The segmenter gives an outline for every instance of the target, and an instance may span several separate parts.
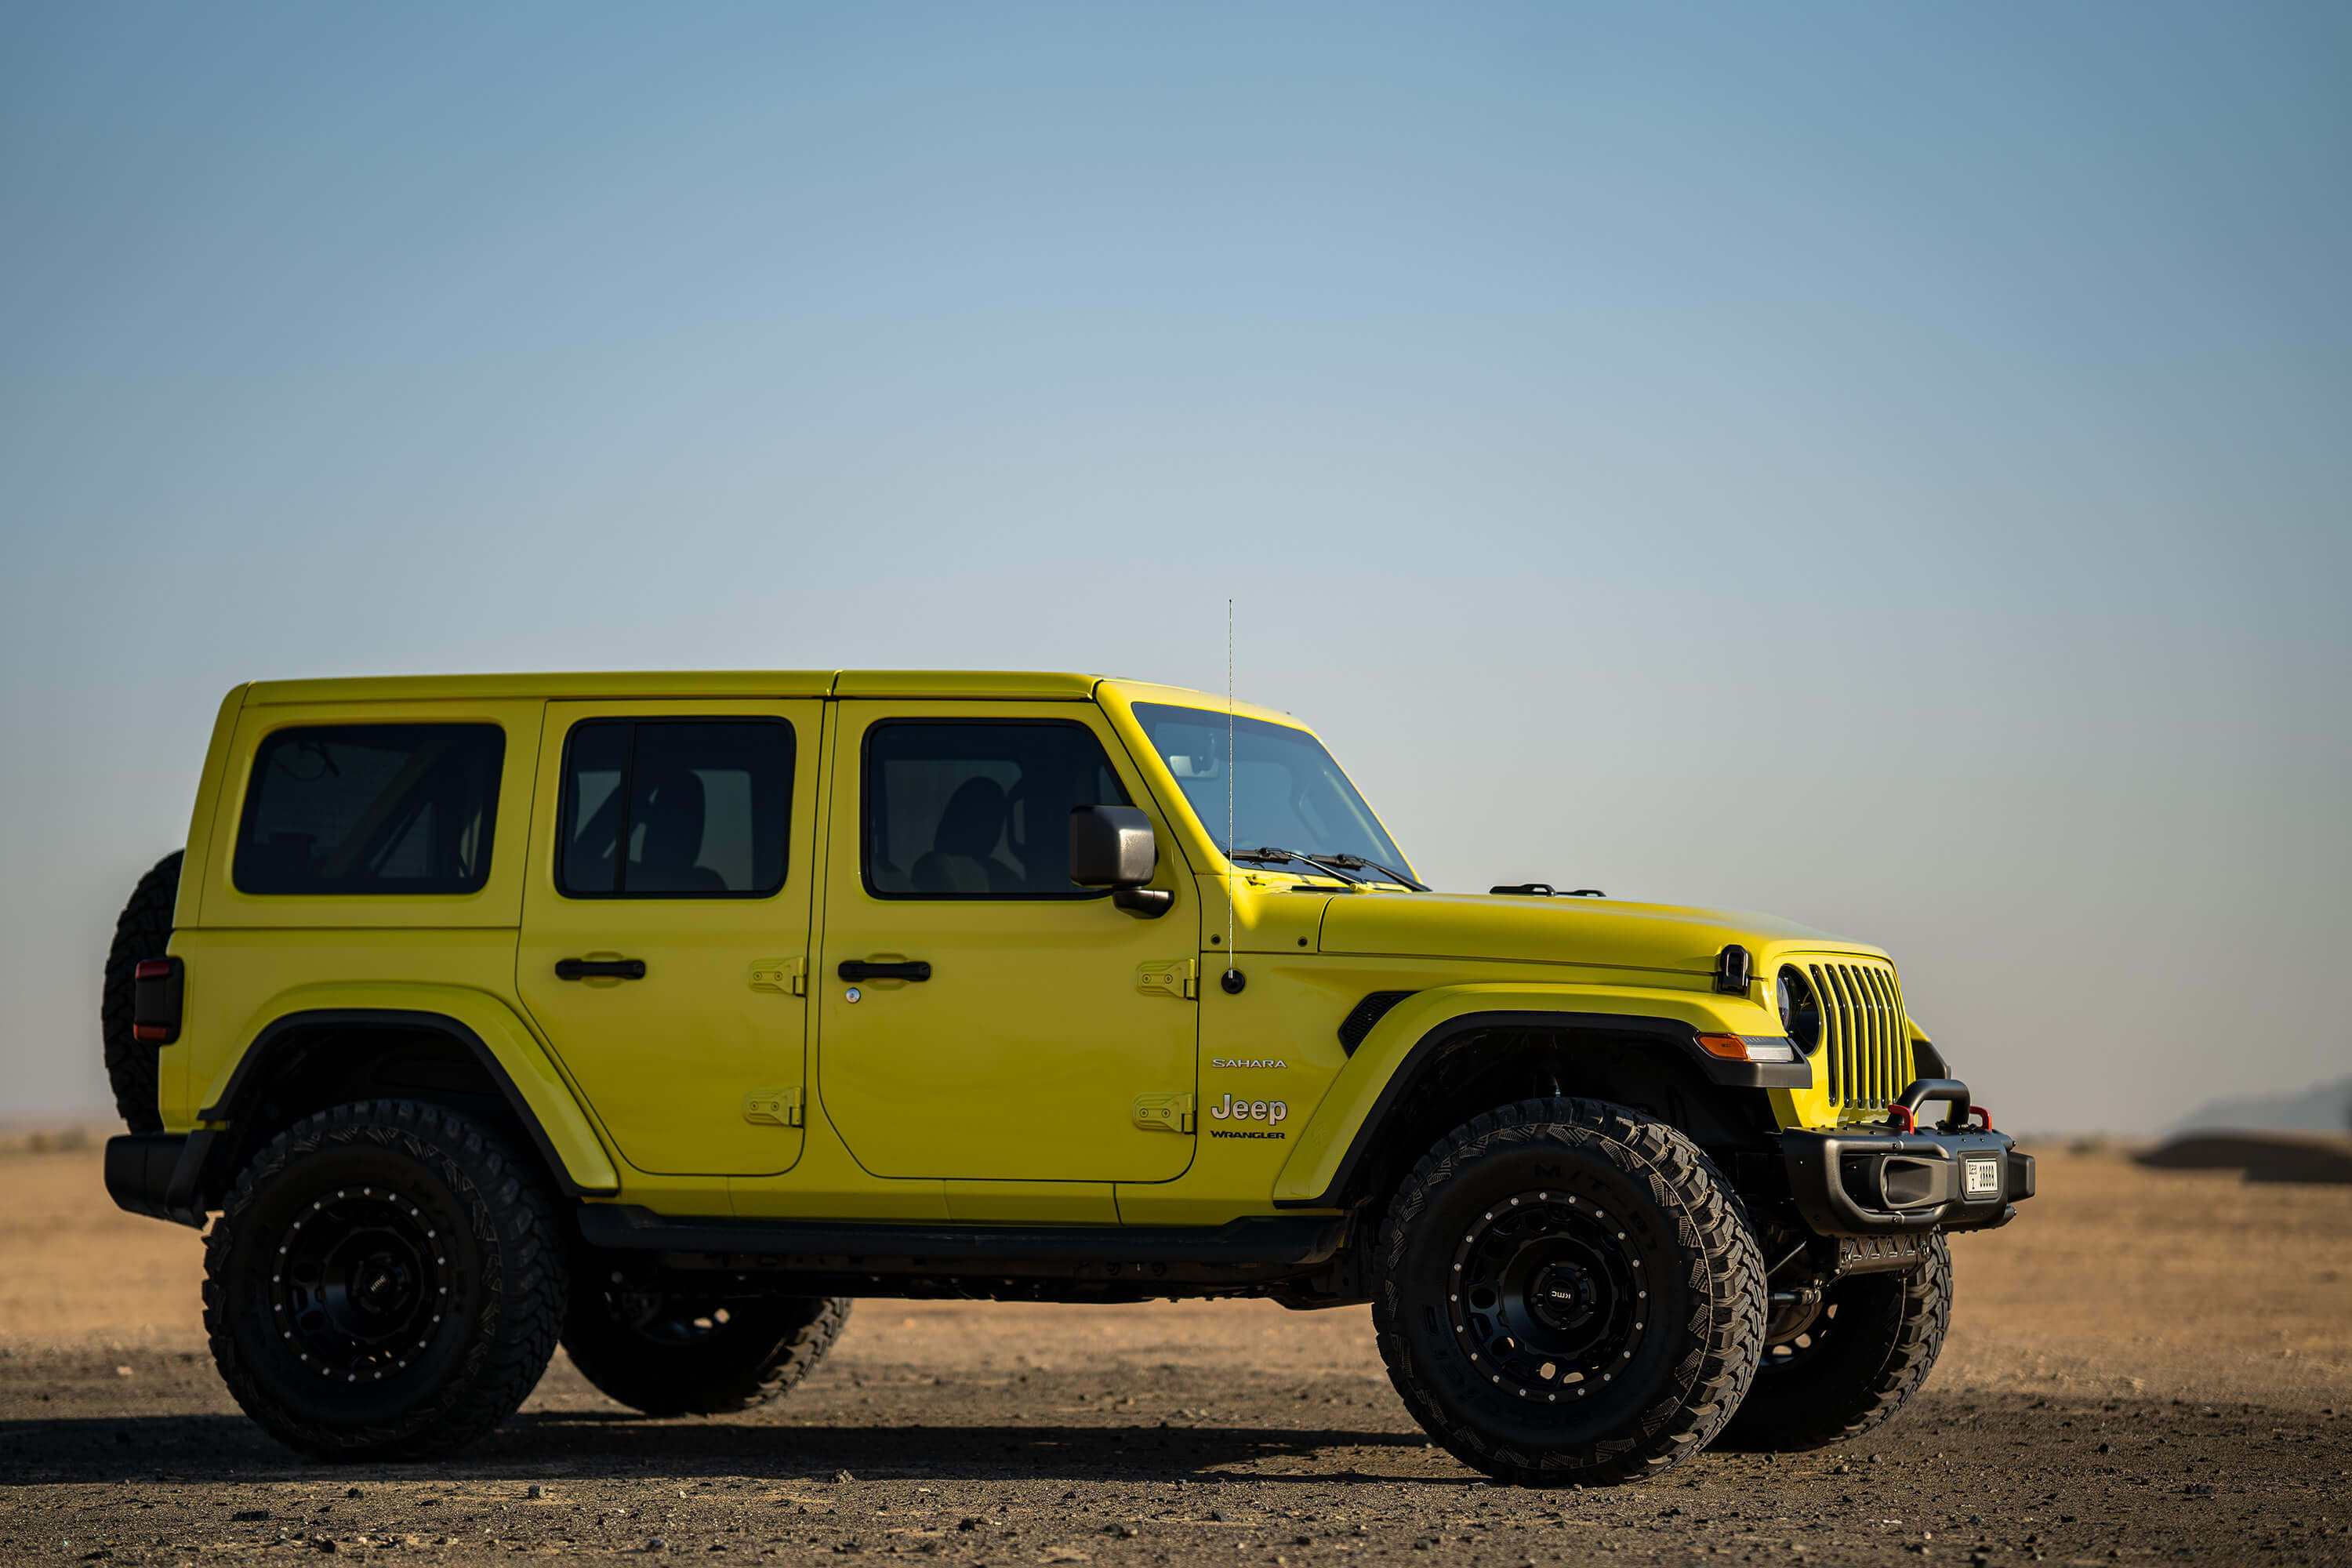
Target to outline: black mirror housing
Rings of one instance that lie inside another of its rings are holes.
[[[1092,805],[1073,808],[1070,817],[1069,873],[1071,881],[1087,888],[1138,889],[1151,879],[1159,856],[1150,819],[1141,809],[1127,806]]]

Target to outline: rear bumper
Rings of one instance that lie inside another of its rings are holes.
[[[1790,1130],[1779,1135],[1791,1195],[1808,1225],[1822,1235],[1855,1237],[1910,1232],[1993,1228],[2015,1217],[2014,1205],[2034,1195],[2034,1158],[2016,1151],[2011,1138],[1991,1131],[1898,1132],[1854,1129],[1828,1132]]]
[[[110,1197],[127,1212],[202,1228],[206,1219],[199,1192],[200,1177],[214,1133],[208,1131],[189,1134],[127,1134],[111,1137],[105,1146],[104,1182]]]

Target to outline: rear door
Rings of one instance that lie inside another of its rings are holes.
[[[791,1168],[801,1153],[806,1036],[805,963],[809,943],[820,701],[717,701],[551,702],[541,744],[541,789],[517,964],[520,994],[629,1164],[648,1174],[770,1175]]]

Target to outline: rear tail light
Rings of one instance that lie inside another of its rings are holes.
[[[174,1043],[180,1036],[184,983],[184,962],[176,956],[139,962],[134,972],[132,1038],[140,1042],[162,1046]]]

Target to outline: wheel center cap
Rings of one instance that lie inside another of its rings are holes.
[[[1597,1297],[1594,1283],[1586,1269],[1571,1264],[1550,1264],[1538,1272],[1528,1289],[1528,1305],[1538,1319],[1554,1329],[1566,1330],[1579,1326],[1592,1315]]]

